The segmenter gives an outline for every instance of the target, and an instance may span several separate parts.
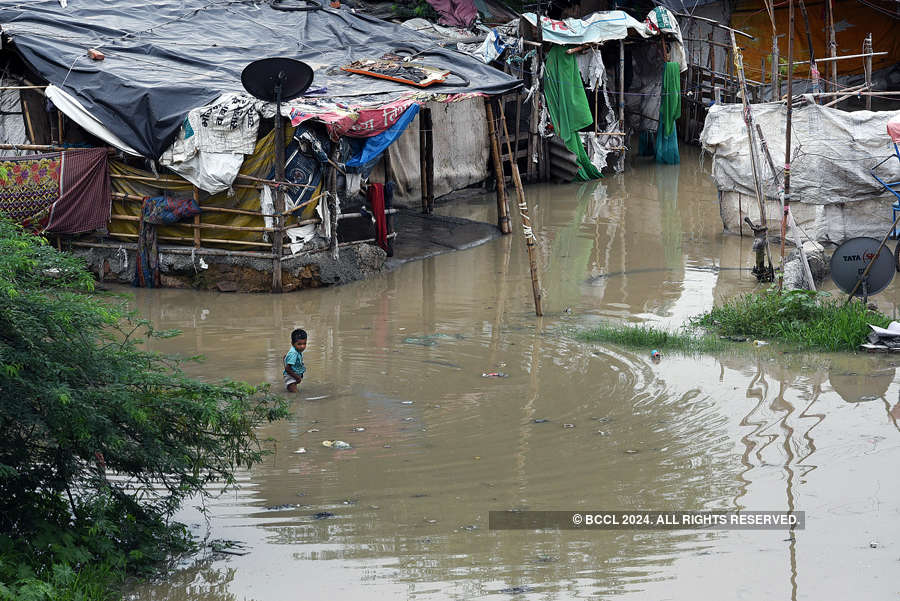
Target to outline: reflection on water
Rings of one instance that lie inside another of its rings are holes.
[[[886,598],[895,593],[900,485],[894,475],[898,449],[898,392],[894,362],[889,356],[826,357],[751,350],[715,357],[668,357],[653,365],[642,353],[577,342],[570,331],[609,318],[677,325],[714,303],[757,286],[749,271],[750,241],[722,235],[714,190],[688,153],[680,166],[637,165],[629,175],[581,185],[531,187],[528,192],[540,238],[546,318],[533,318],[528,264],[520,236],[508,236],[480,247],[412,264],[363,283],[278,296],[210,294],[171,290],[140,290],[134,304],[160,327],[183,329],[183,336],[163,342],[164,349],[207,358],[191,370],[201,377],[280,382],[280,362],[293,327],[308,329],[307,376],[290,420],[265,428],[276,441],[274,456],[242,477],[242,486],[209,502],[210,524],[191,506],[179,515],[201,535],[244,542],[247,556],[202,555],[161,582],[133,588],[134,599],[285,599],[382,598],[467,599],[489,595],[522,599],[681,599],[690,597],[776,599]],[[807,529],[794,532],[488,531],[487,512],[496,509],[738,509],[807,511]],[[323,439],[344,439],[354,448],[342,452],[320,446]],[[496,370],[506,378],[481,377]],[[314,519],[323,510],[335,517]]]

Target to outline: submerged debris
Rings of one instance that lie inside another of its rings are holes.
[[[527,586],[516,586],[512,587],[503,589],[497,592],[508,594],[522,594],[532,592],[535,590],[533,587]]]
[[[322,442],[322,446],[330,448],[339,449],[350,449],[352,448],[350,444],[346,442],[338,440],[326,440]]]

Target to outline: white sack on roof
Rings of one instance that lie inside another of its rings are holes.
[[[238,174],[245,155],[253,154],[257,139],[262,102],[244,94],[229,93],[221,96],[211,104],[191,110],[185,119],[176,139],[160,158],[160,163],[174,171],[201,189],[212,194],[227,190]]]
[[[818,205],[829,205],[877,199],[893,199],[870,174],[869,169],[894,151],[886,129],[888,120],[899,115],[900,111],[865,111],[847,112],[810,103],[793,110],[792,125],[791,202]],[[755,198],[748,140],[740,104],[721,104],[712,106],[707,116],[700,139],[703,149],[712,155],[712,175],[720,191],[736,192]],[[751,104],[754,120],[761,127],[776,168],[781,172],[785,155],[785,131],[786,107],[780,103]],[[765,181],[764,194],[774,198],[778,192],[771,183],[773,176],[765,156],[759,155],[758,160]],[[878,170],[883,180],[892,181],[900,180],[900,161],[888,161]]]
[[[89,133],[109,144],[129,154],[140,156],[140,154],[117,136],[86,110],[77,99],[54,85],[50,85],[45,89],[45,94],[59,110]]]

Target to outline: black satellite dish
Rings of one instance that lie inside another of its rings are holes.
[[[255,97],[264,101],[279,102],[295,98],[303,94],[310,86],[313,80],[313,70],[304,62],[290,58],[274,57],[253,61],[244,68],[241,75],[242,84],[246,91]]]
[[[895,260],[889,248],[880,246],[880,241],[869,237],[857,237],[846,241],[835,250],[830,262],[830,269],[833,281],[843,291],[848,294],[855,289],[854,296],[861,296],[865,299],[885,289],[893,279],[895,271]],[[867,268],[870,268],[865,278],[860,281]]]

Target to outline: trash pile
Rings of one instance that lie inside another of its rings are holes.
[[[860,345],[860,350],[874,353],[881,352],[900,352],[900,322],[892,321],[887,328],[883,328],[869,324],[872,331],[867,335],[867,342]]]

